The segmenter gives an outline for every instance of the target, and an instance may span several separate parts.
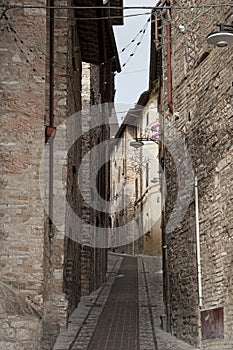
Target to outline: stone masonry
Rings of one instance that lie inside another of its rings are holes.
[[[207,350],[218,349],[230,350],[233,346],[232,266],[233,262],[232,240],[233,236],[232,198],[232,131],[233,127],[232,118],[232,48],[219,48],[208,46],[206,36],[212,31],[217,30],[216,23],[232,24],[232,7],[228,6],[228,2],[221,6],[214,7],[210,4],[220,5],[218,1],[199,1],[172,1],[173,5],[183,6],[183,10],[171,10],[172,19],[169,23],[166,11],[162,12],[163,33],[170,28],[172,32],[171,48],[172,86],[169,80],[169,54],[165,57],[165,48],[169,49],[169,42],[163,34],[163,81],[161,88],[162,99],[160,107],[165,126],[169,121],[173,129],[180,132],[188,150],[195,176],[198,180],[201,270],[202,301],[200,298],[200,287],[197,282],[197,249],[195,215],[194,177],[192,181],[193,190],[189,207],[179,224],[171,232],[166,232],[166,226],[173,211],[180,209],[175,206],[177,194],[177,176],[179,169],[171,154],[165,151],[165,167],[167,194],[163,223],[165,286],[166,291],[165,298],[169,331],[179,338]],[[183,199],[183,203],[189,199],[187,194]],[[204,11],[203,5],[208,6],[208,10]],[[168,88],[172,87],[172,97]],[[171,103],[168,110],[168,99]]]
[[[99,52],[100,48],[95,41],[93,52],[99,60],[95,62],[83,62],[87,49],[82,41],[81,29],[77,30],[75,22],[64,19],[69,17],[73,18],[77,13],[67,7],[75,3],[71,1],[49,1],[39,0],[36,5],[42,8],[29,8],[32,3],[28,1],[13,3],[17,7],[8,9],[9,1],[1,2],[0,27],[1,42],[0,46],[1,60],[1,148],[0,155],[1,169],[0,184],[1,188],[0,259],[1,274],[0,285],[0,314],[1,330],[0,348],[5,349],[51,349],[61,329],[65,329],[69,317],[77,306],[82,294],[88,294],[101,285],[105,278],[107,262],[105,249],[87,247],[79,238],[84,234],[82,225],[77,225],[73,231],[69,224],[69,207],[78,217],[90,220],[92,212],[86,206],[78,189],[78,172],[83,156],[95,145],[108,137],[108,127],[102,127],[92,133],[92,139],[78,136],[90,122],[83,113],[81,118],[72,119],[74,124],[61,124],[83,108],[88,112],[91,105],[113,99],[111,88],[106,98],[102,83],[103,79],[112,87],[114,66],[106,64]],[[101,48],[111,54],[112,46],[103,39],[105,27],[102,27]],[[103,173],[99,185],[104,195],[108,188],[108,182],[103,184]],[[56,176],[56,165],[63,169],[61,180]],[[56,143],[56,136],[59,132],[64,136],[60,144]],[[95,213],[94,217],[101,216],[101,222],[106,225],[107,217]],[[61,9],[45,8],[47,5],[64,7]],[[67,145],[71,145],[64,160],[64,150]],[[61,202],[64,190],[66,203]],[[104,170],[107,177],[109,172],[107,165]],[[61,208],[59,223],[55,223]],[[56,17],[64,17],[58,21]]]
[[[44,208],[40,198],[39,179],[39,166],[44,144],[44,121],[46,97],[46,59],[44,55],[46,51],[46,11],[42,9],[33,10],[19,9],[9,12],[0,21],[1,31],[1,137],[1,221],[0,244],[1,284],[1,296],[6,296],[2,299],[1,308],[1,349],[39,349],[42,307],[43,303],[43,262],[44,240]],[[38,1],[38,5],[45,5],[47,1]],[[34,311],[28,312],[29,308]]]

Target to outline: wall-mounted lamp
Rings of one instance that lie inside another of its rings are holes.
[[[210,44],[215,45],[219,47],[226,47],[233,44],[233,25],[227,25],[220,23],[222,24],[218,25],[220,28],[221,29],[217,32],[214,32],[208,35],[207,38],[207,42]]]
[[[159,181],[159,179],[154,177],[151,181],[151,183],[158,183]]]
[[[142,147],[144,144],[144,142],[148,142],[148,141],[156,143],[158,143],[158,136],[156,135],[152,135],[151,137],[147,137],[145,138],[141,137],[141,138],[136,137],[135,140],[130,142],[130,146],[131,146],[137,149],[138,148]]]
[[[151,130],[153,134],[149,137],[136,137],[135,140],[130,142],[130,146],[134,147],[135,148],[139,148],[144,145],[144,142],[150,141],[155,142],[157,143],[159,139],[160,134],[158,130],[160,125],[159,123],[156,123],[150,127],[150,131]]]
[[[139,148],[144,145],[144,142],[150,141],[154,141],[149,138],[137,138],[136,136],[135,140],[130,142],[130,146],[131,146],[135,148]]]

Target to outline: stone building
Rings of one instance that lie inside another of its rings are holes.
[[[143,253],[149,255],[161,255],[162,244],[161,243],[161,193],[159,177],[160,172],[159,167],[159,137],[160,139],[159,131],[160,129],[158,107],[157,103],[158,101],[158,96],[155,87],[150,93],[148,101],[146,104],[142,114],[141,122],[142,136],[153,140],[151,141],[146,141],[141,148],[142,174],[142,192],[141,196],[137,199],[136,203],[137,207],[142,202],[143,214],[143,228],[144,238]],[[153,137],[155,137],[154,142]]]
[[[109,9],[110,0],[104,9],[102,1],[96,1],[96,6],[90,1],[52,1],[39,0],[34,7],[28,0],[12,6],[10,1],[1,2],[0,26],[2,39],[0,44],[1,60],[1,202],[0,255],[1,276],[0,283],[0,318],[1,328],[0,345],[1,349],[17,348],[24,349],[51,349],[61,328],[66,326],[69,316],[77,305],[81,296],[97,288],[105,279],[107,256],[106,249],[90,243],[90,239],[99,225],[107,226],[106,214],[90,208],[84,199],[91,196],[88,186],[91,180],[91,173],[89,150],[109,137],[106,108],[98,107],[99,124],[94,122],[95,108],[90,106],[112,102],[114,98],[114,72],[121,71],[113,31],[112,24],[122,25],[122,9],[115,9],[113,14]],[[108,163],[102,167],[97,179],[98,191],[104,199],[109,197],[109,167]],[[70,216],[71,211],[80,219],[75,227],[71,225]],[[108,160],[108,149],[104,150],[99,161]],[[87,190],[82,194],[78,186],[78,179]],[[104,19],[109,13],[116,18],[113,23],[109,20]],[[79,172],[82,161],[85,157],[89,160]],[[116,6],[122,7],[122,1],[111,1]],[[57,167],[62,170],[61,178],[57,175]],[[91,7],[82,10],[82,6]]]
[[[125,234],[121,240],[118,236],[112,238],[114,251],[131,254],[161,254],[161,249],[160,214],[161,210],[160,205],[160,191],[158,177],[158,144],[149,140],[152,135],[151,127],[158,121],[159,117],[157,110],[157,97],[154,91],[149,90],[142,93],[135,108],[129,110],[124,120],[115,136],[114,143],[111,154],[111,185],[112,217],[111,219],[113,227],[123,227],[128,225]],[[142,148],[137,145],[143,145],[139,143],[133,147],[134,141],[140,137],[149,138]]]
[[[142,111],[142,107],[138,105],[138,109],[130,109],[127,114],[123,122],[115,135],[113,146],[111,150],[111,208],[111,219],[112,227],[122,228],[119,233],[112,231],[111,244],[113,251],[121,253],[134,254],[142,253],[143,249],[143,240],[137,238],[142,229],[142,220],[135,220],[135,202],[141,190],[140,188],[139,177],[131,162],[131,157],[133,157],[133,150],[130,146],[130,143],[136,135],[139,127],[138,120]],[[125,226],[125,236],[123,232]]]
[[[168,331],[180,338],[203,349],[233,349],[233,286],[232,282],[233,252],[232,244],[233,232],[232,201],[232,182],[233,178],[232,165],[232,61],[233,55],[232,47],[217,48],[208,44],[206,38],[209,33],[217,29],[216,23],[232,24],[232,5],[230,1],[224,2],[195,0],[197,1],[161,1],[154,13],[155,25],[152,31],[158,57],[162,57],[162,64],[157,59],[157,71],[163,70],[160,76],[160,99],[159,103],[164,136],[160,153],[160,159],[166,179],[167,193],[162,223],[163,229],[164,281]]]

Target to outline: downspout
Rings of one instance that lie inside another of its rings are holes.
[[[201,260],[200,241],[200,235],[199,216],[199,203],[198,184],[198,180],[196,176],[195,179],[195,185],[194,183],[195,191],[195,209],[196,237],[197,260],[197,264],[198,282],[198,293],[199,313],[199,340],[200,344],[199,344],[201,347],[201,329],[200,310],[203,305],[202,285]]]
[[[54,7],[54,0],[47,1],[48,6],[47,17],[47,32],[48,52],[49,62],[47,68],[48,72],[46,72],[49,86],[48,97],[48,121],[46,116],[45,138],[45,142],[48,148],[48,179],[46,179],[48,182],[48,205],[46,202],[48,218],[46,217],[45,226],[44,245],[45,243],[44,256],[44,263],[46,267],[44,270],[44,305],[47,304],[49,308],[44,308],[43,322],[47,322],[51,311],[50,307],[52,307],[51,302],[51,285],[52,263],[52,246],[53,228],[52,224],[53,214],[53,141],[55,128],[54,127]]]
[[[161,221],[162,238],[163,258],[164,280],[164,301],[166,309],[166,327],[164,330],[171,333],[171,313],[170,290],[169,268],[168,257],[168,242],[166,230],[165,202],[164,207],[162,214]],[[167,20],[166,29],[166,35],[167,43],[166,47],[167,53],[167,78],[168,104],[169,112],[173,114],[172,93],[172,82],[171,59],[171,25],[170,20],[171,14],[171,10],[170,6],[171,4],[170,0],[165,0],[164,4],[162,4],[166,6],[166,22]],[[161,127],[161,132],[160,155],[160,166],[165,174],[165,158],[164,135],[165,122],[164,117],[164,111],[162,107],[161,84],[160,82],[159,103],[159,107]],[[165,315],[161,315],[161,326],[165,325],[164,324],[163,318]],[[163,190],[164,182],[161,183],[162,189],[162,194],[163,196]],[[164,199],[162,196],[162,202],[163,204]],[[162,3],[160,1],[159,5]],[[162,78],[162,71],[161,76]]]
[[[170,113],[173,113],[173,109],[172,92],[172,76],[171,57],[171,24],[170,20],[171,16],[171,8],[168,8],[172,5],[171,4],[170,0],[166,0],[166,7],[167,5],[166,13],[166,17],[167,23],[166,27],[167,47],[167,68],[168,88],[168,105]]]
[[[50,16],[50,40],[49,44],[50,50],[49,71],[50,75],[49,81],[50,85],[50,100],[49,105],[50,103],[49,118],[49,123],[50,127],[54,127],[54,0],[50,0],[50,8],[49,12]]]
[[[202,290],[202,283],[201,266],[201,262],[200,243],[200,238],[199,219],[199,205],[198,186],[198,180],[196,176],[195,179],[195,212],[196,230],[196,234],[197,254],[197,259],[198,279],[198,286],[199,302],[199,306],[201,309],[203,305]]]
[[[51,240],[52,232],[53,210],[53,161],[54,155],[53,142],[54,130],[55,132],[54,123],[54,0],[50,0],[50,8],[49,12],[50,18],[50,25],[49,32],[50,30],[49,39],[49,75],[50,73],[49,80],[49,127],[47,127],[47,135],[46,135],[49,139],[49,210],[48,208],[49,216],[49,237]]]

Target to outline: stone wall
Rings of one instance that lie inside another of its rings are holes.
[[[6,306],[14,306],[13,314],[0,305],[2,329],[1,345],[13,349],[51,349],[61,328],[66,327],[68,318],[76,307],[82,294],[88,294],[104,282],[107,264],[106,248],[88,246],[85,237],[95,237],[98,225],[108,227],[107,214],[97,213],[87,205],[78,188],[78,175],[80,164],[91,148],[105,140],[109,135],[108,118],[104,115],[103,123],[90,132],[91,120],[95,119],[95,113],[90,113],[91,105],[101,102],[104,91],[100,80],[113,83],[112,63],[100,68],[96,65],[82,62],[78,32],[74,22],[64,20],[66,16],[74,17],[73,10],[66,9],[24,8],[24,5],[33,5],[27,0],[22,6],[3,12],[0,22],[2,40],[0,45],[2,74],[1,89],[1,143],[0,162],[2,172],[0,177],[1,195],[0,251],[1,283],[14,292],[21,301],[19,305],[3,290]],[[108,149],[97,157],[107,160],[99,179],[99,187],[102,196],[107,198],[109,194],[109,178]],[[90,193],[91,156],[88,164],[80,178]],[[70,207],[80,220],[76,227],[70,225]],[[55,5],[66,7],[74,3],[70,0],[65,1],[55,1]],[[93,229],[89,230],[83,224],[84,220],[92,224]],[[56,171],[57,165],[62,171],[62,179],[58,178]],[[38,6],[47,6],[47,1],[37,1]],[[58,144],[56,136],[63,132],[63,137]],[[40,167],[42,158],[45,162],[44,172]],[[67,157],[63,159],[68,144]],[[21,303],[24,311],[29,309],[29,313],[22,312]],[[113,95],[108,94],[108,98],[113,99]],[[57,220],[60,213],[61,221]],[[60,204],[60,198],[65,201]],[[5,1],[6,6],[11,2]]]
[[[169,114],[167,107],[167,81],[166,56],[163,57],[164,63],[163,106],[165,121],[169,119],[175,130],[179,130],[188,148],[195,174],[198,178],[200,226],[202,282],[203,296],[203,306],[199,309],[197,277],[197,262],[194,193],[188,210],[184,216],[182,221],[173,231],[165,235],[167,244],[165,253],[167,266],[165,279],[167,291],[166,302],[169,328],[172,333],[190,343],[196,345],[202,344],[202,349],[231,349],[233,344],[232,331],[233,320],[232,293],[232,236],[233,232],[232,221],[232,192],[230,188],[232,180],[232,99],[232,48],[221,49],[208,46],[206,39],[207,34],[215,30],[216,18],[220,22],[231,23],[230,8],[226,6],[219,8],[211,8],[205,13],[202,8],[186,11],[182,24],[192,31],[180,32],[176,31],[175,26],[171,28],[176,35],[172,43],[172,86],[174,115]],[[167,186],[167,197],[165,213],[165,226],[174,207],[177,193],[177,170],[171,156],[166,152],[165,167]],[[223,308],[224,312],[223,320],[219,319],[218,326],[215,319],[202,318],[202,322],[199,336],[199,324],[204,311],[209,312],[217,308]],[[181,11],[173,13],[174,23],[180,23]],[[198,21],[198,16],[209,25],[204,28]],[[197,18],[190,26],[190,18]],[[195,1],[200,5],[204,1]]]
[[[43,257],[44,235],[44,209],[40,198],[39,177],[40,160],[44,145],[44,119],[46,75],[45,67],[46,57],[46,13],[44,9],[14,9],[7,12],[0,22],[1,30],[0,50],[1,54],[1,151],[1,214],[0,247],[1,280],[37,307],[42,307],[43,299]],[[37,349],[40,336],[41,320],[31,315],[30,320],[22,319],[16,308],[13,317],[6,313],[2,322],[1,348],[14,348],[29,349],[33,345]],[[37,5],[45,5],[46,1],[39,0]],[[6,5],[11,2],[5,1]]]
[[[65,256],[67,247],[65,236],[65,213],[61,213],[62,220],[58,223],[56,217],[58,210],[58,194],[62,189],[66,190],[67,186],[67,162],[63,164],[62,152],[66,143],[65,134],[59,146],[56,142],[56,130],[54,135],[47,139],[48,155],[47,165],[45,165],[47,179],[44,196],[47,202],[47,209],[45,218],[44,235],[44,296],[43,328],[42,349],[52,349],[61,328],[66,327],[68,313],[70,310],[71,297],[67,289],[67,274],[69,267],[69,259]],[[68,16],[68,10],[54,10],[47,9],[47,55],[46,68],[47,76],[45,114],[45,126],[58,129],[62,123],[67,119],[69,96],[68,94],[71,81],[70,77],[73,73],[69,55],[72,50],[71,39],[71,23],[59,20],[53,20],[53,17],[60,16]],[[55,170],[58,163],[64,169],[63,174],[63,184],[59,179]],[[71,1],[55,1],[53,5],[68,6]],[[64,278],[64,271],[66,288],[65,289],[63,283]],[[63,205],[64,212],[67,205]]]
[[[11,316],[4,320],[1,319],[0,322],[1,350],[16,350],[20,349],[37,350],[41,349],[41,339],[40,335],[41,329],[41,321],[34,318],[28,318],[22,319],[22,317],[15,317]]]
[[[46,350],[52,347],[61,327],[65,327],[69,316],[77,305],[81,294],[88,293],[102,283],[105,277],[106,265],[106,250],[95,252],[90,247],[88,263],[80,260],[83,249],[72,232],[64,232],[70,229],[66,224],[55,227],[44,210],[43,196],[48,201],[49,180],[47,171],[42,175],[45,186],[44,191],[40,192],[40,164],[46,140],[45,133],[52,127],[58,128],[63,121],[82,108],[81,101],[81,89],[83,88],[83,105],[90,105],[90,85],[84,79],[81,87],[81,75],[82,69],[80,51],[75,49],[78,45],[78,37],[72,22],[54,21],[54,63],[50,67],[51,57],[50,47],[51,43],[50,22],[46,15],[46,9],[23,9],[9,10],[1,20],[1,66],[2,70],[1,93],[1,211],[0,252],[1,280],[19,293],[20,296],[41,312],[41,318],[32,312],[29,319],[23,315],[17,313],[17,308],[13,315],[5,313],[1,345],[9,348],[34,349],[41,346],[40,338],[43,333],[42,346]],[[68,152],[67,164],[60,164],[64,167],[63,178],[68,201],[81,217],[83,209],[76,191],[78,169],[83,155],[81,151],[81,141],[75,139],[77,135],[73,133],[66,138],[74,137],[74,144]],[[55,178],[53,182],[53,190],[56,195],[61,186]],[[67,16],[67,10],[55,10],[55,16]],[[80,130],[82,121],[77,117],[74,130]],[[97,72],[92,78],[99,89]],[[39,1],[36,5],[46,5],[47,1]],[[85,71],[90,82],[90,68]],[[70,5],[69,1],[63,1],[61,5]],[[53,137],[51,137],[48,144],[53,146]],[[88,280],[88,287],[84,285],[83,279]],[[14,321],[18,326],[18,330],[14,331]],[[54,157],[58,156],[59,151],[55,150]],[[99,91],[95,91],[97,100]],[[46,168],[49,169],[49,157]],[[65,138],[61,150],[65,144]],[[54,77],[51,81],[52,72]]]

